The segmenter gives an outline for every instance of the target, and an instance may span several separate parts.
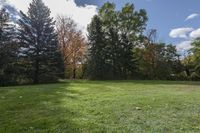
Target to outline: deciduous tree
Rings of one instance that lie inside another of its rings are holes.
[[[77,72],[79,71],[83,71],[83,69],[82,68],[86,60],[86,55],[87,47],[85,38],[80,30],[79,31],[76,24],[72,19],[62,16],[58,16],[57,18],[57,22],[56,26],[58,37],[60,50],[64,59],[66,73],[69,72],[66,75],[66,77],[70,76],[68,77],[75,79],[77,78]],[[80,75],[79,76],[80,78]]]

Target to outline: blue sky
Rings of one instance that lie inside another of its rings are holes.
[[[148,24],[148,28],[156,28],[158,31],[161,38],[160,39],[164,41],[171,42],[175,41],[168,36],[171,29],[173,29],[179,27],[191,27],[196,28],[200,27],[200,17],[189,21],[185,21],[186,17],[194,13],[200,13],[200,0],[109,0],[110,2],[114,2],[119,10],[124,4],[128,2],[130,3],[134,3],[136,9],[142,9],[140,8],[146,9],[149,19]],[[100,6],[105,2],[108,0],[76,0],[76,3],[80,5],[89,4],[95,4],[99,6]]]
[[[108,0],[115,3],[117,7],[117,9],[121,9],[123,5],[129,2],[134,4],[137,10],[141,9],[145,9],[147,11],[149,19],[148,22],[147,29],[153,29],[151,28],[157,29],[159,37],[158,40],[169,44],[170,43],[176,45],[178,50],[187,50],[191,47],[191,43],[195,38],[200,37],[200,0]],[[75,20],[84,33],[87,34],[86,30],[87,26],[90,22],[92,17],[97,13],[98,8],[102,6],[107,0],[56,0],[58,1],[52,0],[43,0],[45,3],[51,10],[54,17],[59,14],[68,16]],[[26,12],[29,4],[32,0],[0,0],[0,6],[6,3],[14,6],[19,10]]]
[[[178,45],[186,45],[187,48],[189,44],[183,44],[192,42],[190,37],[186,38],[180,37],[175,37],[173,38],[169,36],[169,34],[173,29],[182,28],[192,28],[194,29],[190,32],[194,31],[200,27],[200,18],[198,15],[200,12],[200,0],[109,0],[110,2],[114,2],[119,10],[124,4],[128,2],[130,3],[134,3],[135,6],[137,10],[142,8],[146,9],[149,18],[147,30],[153,28],[157,29],[159,36],[159,41],[162,41],[168,43],[172,43]],[[75,0],[78,5],[90,4],[94,4],[100,6],[105,2],[107,1],[105,0]],[[186,18],[190,15],[194,14],[192,15],[197,14],[191,19],[186,21]],[[188,31],[186,34],[190,34]]]

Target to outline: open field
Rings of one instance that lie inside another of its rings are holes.
[[[200,83],[196,82],[182,82],[148,81],[68,81],[57,84],[39,85],[10,87],[0,88],[0,133],[55,133],[98,132],[150,132],[170,132],[200,132]]]

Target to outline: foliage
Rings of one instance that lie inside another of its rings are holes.
[[[14,27],[11,23],[9,15],[6,11],[5,9],[1,9],[0,12],[0,85],[13,84],[17,83],[16,82],[16,79],[17,73],[15,70],[17,58],[18,49],[18,45],[16,44],[14,40],[15,38],[15,32]]]
[[[140,63],[139,68],[140,66],[140,72],[143,75],[144,79],[152,79],[157,80],[159,79],[164,80],[168,79],[169,80],[176,80],[176,75],[182,72],[182,67],[181,62],[179,59],[179,55],[177,54],[176,47],[172,45],[168,45],[161,43],[147,43],[149,44],[145,44],[144,47],[138,48],[138,55],[140,58]]]
[[[200,78],[200,38],[197,38],[192,44],[193,48],[191,49],[192,55],[191,55],[186,58],[186,61],[189,61],[184,63],[187,65],[187,72],[190,77],[190,79],[195,80],[199,80]]]
[[[132,76],[137,71],[136,64],[137,59],[138,58],[134,57],[133,49],[136,45],[141,34],[145,28],[147,17],[145,10],[135,11],[133,4],[127,4],[123,7],[121,11],[115,11],[115,4],[107,2],[100,9],[98,15],[94,17],[91,23],[88,27],[89,37],[88,36],[89,42],[89,62],[90,66],[89,72],[90,76],[94,79],[126,79]]]
[[[133,4],[127,4],[118,11],[114,3],[107,2],[101,7],[88,26],[88,34],[86,38],[78,28],[77,24],[70,18],[63,16],[58,16],[55,21],[50,16],[51,10],[40,0],[32,0],[27,14],[21,12],[19,22],[14,26],[9,14],[5,9],[0,9],[0,85],[24,84],[31,83],[35,83],[54,82],[61,78],[69,78],[74,79],[81,78],[99,80],[105,80],[109,79],[118,80],[134,79],[167,80],[200,80],[200,38],[195,39],[192,45],[193,47],[187,55],[178,52],[173,44],[167,44],[157,41],[157,29],[150,29],[145,35],[146,25],[148,18],[146,11],[143,9],[137,11]]]
[[[90,78],[93,79],[104,79],[109,78],[106,76],[109,76],[109,71],[108,69],[109,65],[106,61],[107,56],[108,52],[107,54],[106,49],[107,51],[106,47],[105,40],[104,41],[105,37],[102,27],[103,29],[103,25],[102,22],[98,16],[94,16],[92,21],[88,28],[89,36],[88,34],[89,46],[89,54],[88,69],[88,73]],[[105,73],[108,72],[107,74]]]
[[[64,60],[65,68],[65,78],[70,78],[75,79],[79,77],[79,78],[81,77],[79,73],[79,75],[76,74],[80,72],[78,71],[83,71],[83,69],[82,68],[86,60],[86,53],[87,47],[85,37],[84,37],[82,32],[78,30],[77,26],[73,20],[69,18],[61,16],[58,16],[56,26],[58,37],[59,46]]]
[[[61,55],[58,47],[57,36],[54,30],[54,26],[55,22],[54,23],[53,18],[50,17],[50,12],[49,8],[45,6],[42,0],[33,0],[29,7],[27,15],[22,12],[21,13],[21,18],[19,21],[19,27],[18,29],[19,33],[18,38],[20,42],[21,48],[21,54],[20,60],[21,58],[21,63],[23,63],[24,68],[24,72],[22,73],[26,73],[27,78],[34,82],[32,83],[49,82],[53,82],[55,81],[63,75],[63,65]]]

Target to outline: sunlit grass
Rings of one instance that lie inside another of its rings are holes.
[[[43,133],[54,132],[52,133],[91,132],[162,132],[200,132],[200,84],[196,82],[175,82],[153,81],[68,81],[56,84],[24,86],[0,88],[0,133],[34,133],[36,132]]]

